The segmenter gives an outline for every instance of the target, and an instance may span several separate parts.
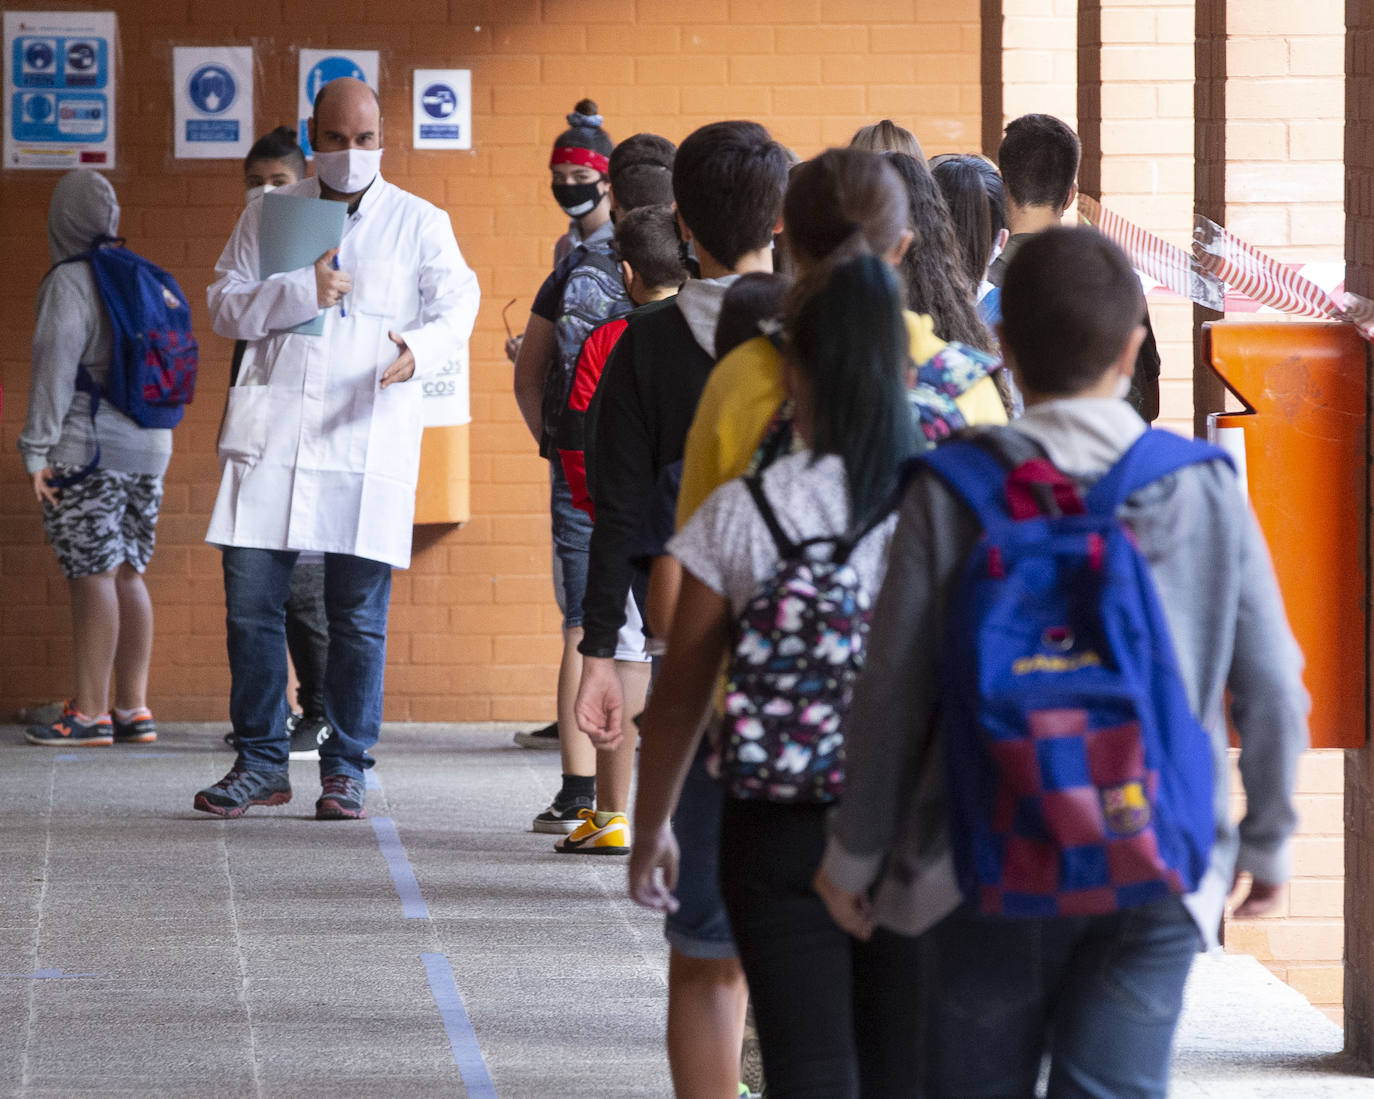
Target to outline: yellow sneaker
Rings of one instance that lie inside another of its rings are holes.
[[[594,855],[628,855],[630,851],[630,831],[627,817],[622,813],[613,813],[601,826],[596,823],[597,814],[592,809],[581,809],[581,824],[571,833],[555,843],[555,850],[560,853],[572,853]]]

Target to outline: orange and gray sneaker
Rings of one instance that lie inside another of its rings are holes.
[[[560,853],[572,853],[592,855],[628,855],[630,851],[630,829],[626,815],[618,812],[595,812],[590,809],[581,809],[580,814],[582,823],[571,833],[555,843],[555,850]]]
[[[50,725],[39,725],[29,726],[24,735],[29,743],[46,746],[96,747],[113,745],[114,738],[111,717],[109,712],[92,718],[77,711],[70,701],[66,701],[62,715]]]
[[[112,712],[113,737],[115,744],[130,743],[143,744],[156,742],[157,738],[155,722],[149,709],[144,707],[131,711],[121,711],[117,709]]]

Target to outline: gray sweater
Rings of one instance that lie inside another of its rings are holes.
[[[1302,657],[1288,624],[1266,544],[1230,470],[1216,462],[1186,468],[1136,493],[1121,511],[1151,566],[1191,705],[1213,737],[1217,837],[1207,874],[1187,902],[1206,944],[1214,945],[1224,903],[1237,868],[1274,884],[1290,876],[1288,842],[1297,821],[1292,799],[1298,757],[1307,745],[1308,698],[1301,681]],[[876,603],[867,659],[846,723],[846,790],[834,813],[823,868],[838,886],[860,892],[875,884],[875,913],[878,923],[900,933],[918,935],[961,903],[949,851],[943,754],[934,719],[938,650],[961,569],[981,531],[972,513],[934,475],[924,471],[913,478],[901,507],[884,586]],[[1034,406],[1014,426],[1041,444],[1058,467],[1085,484],[1099,478],[1146,428],[1123,400],[1067,399]],[[1225,691],[1231,690],[1231,716],[1241,740],[1240,768],[1248,809],[1238,828],[1229,818]]]
[[[57,463],[83,467],[94,455],[98,436],[101,469],[140,474],[163,474],[172,452],[170,429],[145,429],[104,400],[98,408],[93,433],[88,396],[75,390],[77,364],[84,364],[97,382],[104,383],[111,365],[112,329],[88,262],[75,262],[56,267],[43,281],[38,296],[32,350],[32,376],[26,423],[17,443],[30,475]],[[87,250],[97,238],[117,233],[120,210],[112,187],[102,174],[89,170],[68,172],[57,184],[49,207],[48,234],[52,263]]]

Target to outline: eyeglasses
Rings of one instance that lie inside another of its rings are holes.
[[[516,303],[518,299],[512,299],[502,308],[502,320],[509,338],[515,338],[511,328],[507,317],[507,313],[510,307]]]

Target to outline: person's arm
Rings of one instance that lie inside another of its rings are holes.
[[[674,911],[678,905],[671,892],[676,885],[678,850],[668,823],[698,744],[728,638],[729,609],[726,599],[689,572],[684,577],[663,668],[641,721],[641,744],[629,871],[630,894],[638,904],[662,911]]]
[[[418,274],[419,315],[413,324],[391,335],[400,350],[399,361],[408,351],[413,360],[413,372],[402,377],[403,369],[388,379],[391,368],[383,374],[383,382],[431,377],[453,358],[456,349],[471,336],[480,303],[480,290],[475,274],[466,263],[457,244],[448,215],[437,209],[426,209],[423,227],[415,242],[422,251]]]
[[[593,480],[591,486],[596,518],[589,550],[587,589],[583,607],[583,639],[578,648],[586,658],[614,658],[618,633],[624,621],[624,605],[633,574],[631,556],[643,522],[644,510],[657,484],[656,455],[650,415],[636,375],[634,353],[635,329],[631,324],[609,356],[595,400]]]
[[[47,278],[40,288],[31,351],[31,383],[25,424],[18,440],[18,448],[23,456],[26,472],[35,479],[35,493],[38,489],[37,474],[50,471],[49,454],[60,440],[64,421],[73,401],[78,368],[84,356],[97,320],[94,310],[100,306],[80,284],[85,263],[61,266]]]
[[[264,338],[269,332],[282,330],[312,319],[321,309],[319,275],[316,265],[270,276],[266,279],[259,279],[258,232],[262,203],[251,203],[241,215],[215,267],[217,279],[206,292],[213,330],[224,338],[250,340]]]
[[[556,331],[553,323],[531,312],[514,368],[514,393],[522,418],[536,442],[542,440],[542,395],[549,368],[556,353]]]
[[[1244,506],[1240,564],[1240,603],[1237,616],[1234,653],[1228,678],[1232,719],[1240,740],[1239,770],[1246,795],[1246,813],[1239,826],[1240,845],[1235,872],[1253,876],[1249,894],[1233,913],[1240,918],[1261,915],[1274,907],[1280,887],[1291,874],[1290,838],[1298,822],[1293,800],[1298,760],[1308,743],[1307,717],[1311,705],[1301,677],[1303,657],[1290,628],[1263,533],[1248,506]]]
[[[673,617],[682,586],[683,572],[677,559],[668,553],[654,558],[651,565],[648,591],[645,609],[645,619],[654,637],[666,638],[671,632]]]
[[[946,492],[932,473],[918,471],[904,497],[890,550],[887,572],[875,605],[865,660],[844,725],[845,747],[845,796],[829,819],[829,840],[814,884],[838,925],[864,939],[873,931],[866,892],[877,879],[893,845],[899,821],[905,818],[922,766],[928,765],[935,731],[938,656],[943,644],[948,608],[963,560],[977,536],[977,521]]]

